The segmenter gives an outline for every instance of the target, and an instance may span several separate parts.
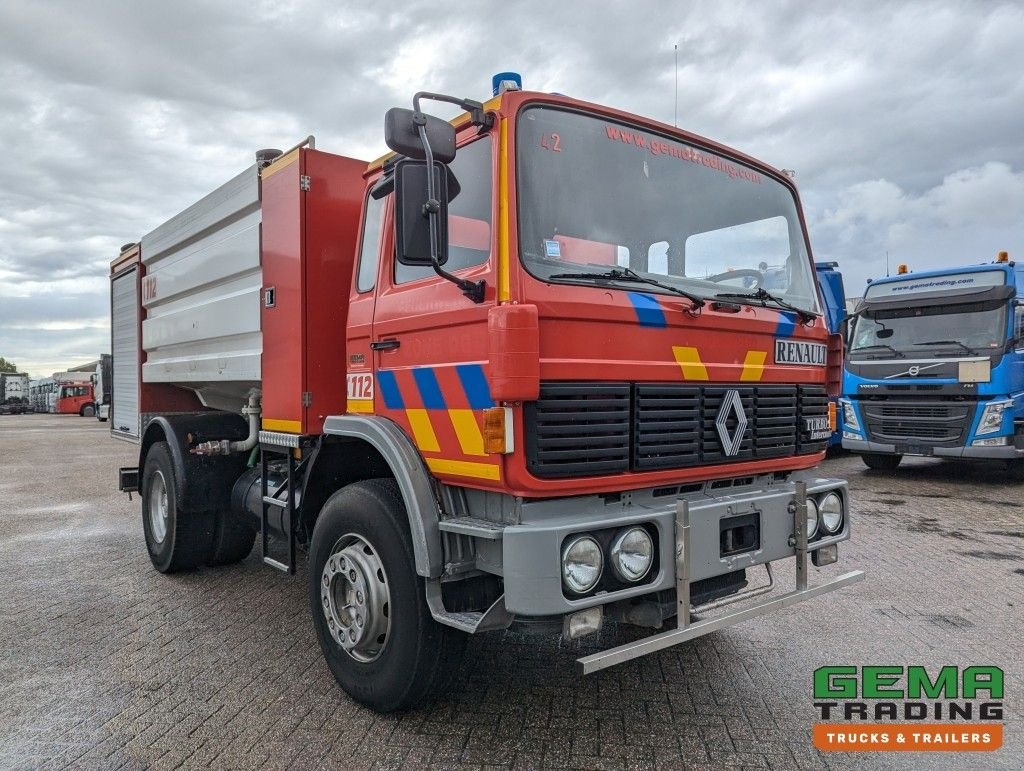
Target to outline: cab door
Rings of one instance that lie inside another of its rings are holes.
[[[494,191],[494,150],[492,138],[487,134],[460,148],[451,168],[462,190],[449,204],[449,249],[446,270],[468,280],[486,282],[485,302],[475,304],[455,284],[438,276],[431,267],[401,265],[395,260],[391,237],[381,257],[371,343],[375,359],[378,411],[397,421],[412,437],[430,469],[438,476],[460,484],[492,484],[500,478],[499,456],[488,456],[483,452],[482,410],[493,405],[486,376],[487,344],[487,315],[495,296],[494,270],[496,209]],[[388,232],[392,230],[390,210]]]

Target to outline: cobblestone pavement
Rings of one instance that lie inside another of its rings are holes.
[[[109,439],[105,425],[89,418],[0,415],[0,562],[5,580],[0,595],[0,768],[256,768],[543,767],[617,768],[1020,767],[1024,745],[1019,721],[1024,665],[1020,625],[1024,603],[1024,525],[1020,484],[1006,483],[999,471],[927,460],[908,461],[895,475],[866,471],[856,457],[827,460],[824,473],[849,478],[854,496],[854,536],[828,574],[861,567],[870,573],[862,584],[584,679],[573,672],[576,656],[638,636],[628,629],[610,629],[584,646],[511,633],[474,638],[451,694],[430,708],[397,716],[380,716],[354,704],[334,683],[320,654],[308,616],[303,573],[291,579],[263,566],[255,554],[240,565],[170,577],[153,572],[145,553],[137,498],[131,502],[116,492],[116,467],[135,463],[135,447]],[[1005,668],[1009,685],[1006,747],[996,754],[822,754],[811,747],[811,675],[816,666],[838,664],[995,664]]]

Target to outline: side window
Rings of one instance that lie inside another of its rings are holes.
[[[451,272],[485,263],[489,255],[491,236],[492,189],[491,137],[485,137],[460,149],[450,167],[462,190],[449,205],[449,219],[448,224],[449,242],[448,259],[444,269]],[[399,284],[434,275],[433,268],[426,266],[406,266],[395,261],[395,283]]]
[[[357,292],[365,292],[373,289],[375,285],[379,255],[379,250],[381,234],[381,223],[386,196],[378,200],[368,196],[365,209],[365,216],[359,258],[359,264],[357,276]]]
[[[1016,339],[1015,347],[1018,352],[1024,350],[1024,306],[1016,306],[1014,313],[1014,336]]]

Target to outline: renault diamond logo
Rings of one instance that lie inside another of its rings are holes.
[[[739,393],[736,389],[730,389],[726,394],[716,418],[716,430],[724,452],[727,457],[735,456],[739,452],[747,426],[747,419],[744,411]],[[731,415],[735,416],[736,424],[731,435],[727,424]]]

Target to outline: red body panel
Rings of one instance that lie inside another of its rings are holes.
[[[264,428],[307,434],[320,433],[326,416],[345,412],[345,330],[347,319],[346,293],[353,270],[358,215],[363,191],[364,162],[303,148],[263,170],[261,181],[262,234],[261,247],[264,293],[261,320],[263,343],[262,368],[262,404]],[[268,306],[267,291],[273,290],[273,304]],[[308,179],[308,185],[301,184],[300,178]]]

